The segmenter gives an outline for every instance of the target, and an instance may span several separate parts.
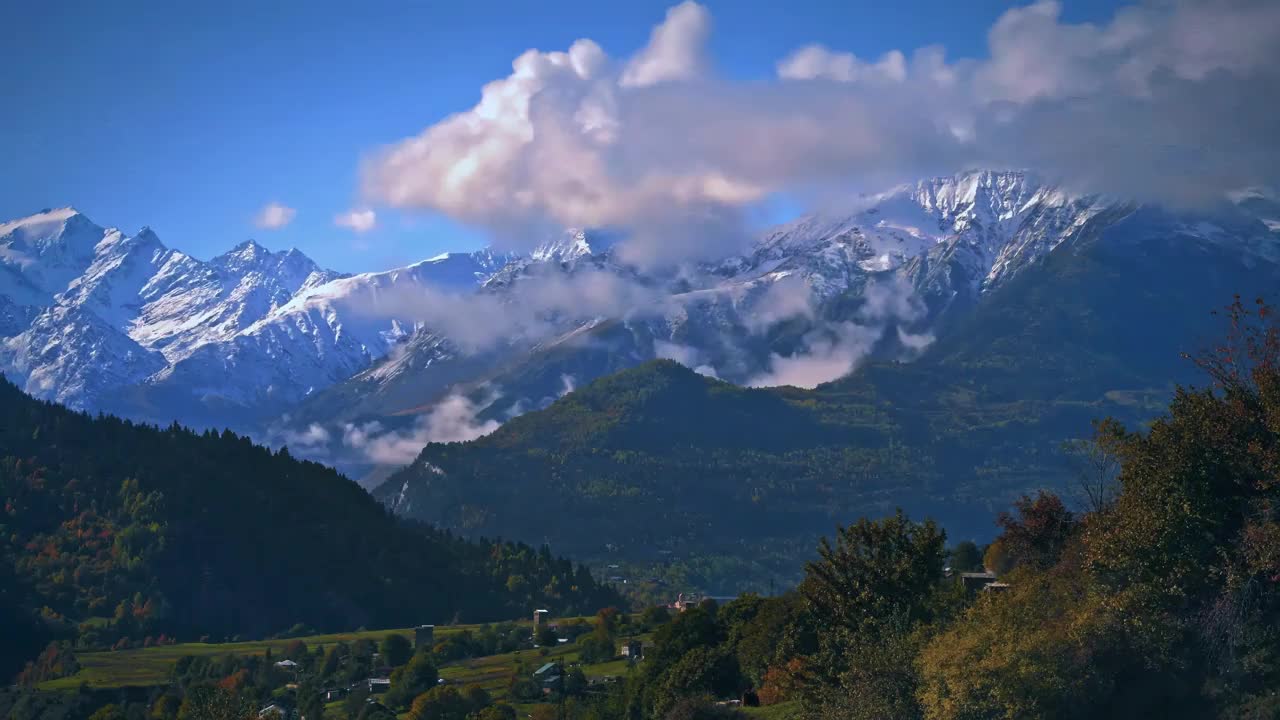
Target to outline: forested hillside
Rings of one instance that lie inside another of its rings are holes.
[[[710,591],[764,590],[777,568],[796,568],[818,535],[853,517],[886,515],[896,507],[936,518],[954,537],[989,538],[989,518],[1027,490],[1067,488],[1077,471],[1063,443],[1087,435],[1092,420],[1111,415],[1135,425],[1157,416],[1179,382],[1195,382],[1199,376],[1181,354],[1196,351],[1222,332],[1222,322],[1211,313],[1238,292],[1266,294],[1275,288],[1275,266],[1254,264],[1209,242],[1170,242],[1139,214],[1116,235],[1051,255],[991,296],[914,363],[874,363],[817,390],[742,388],[701,376],[673,362],[655,362],[593,383],[470,444],[430,444],[414,465],[393,477],[375,493],[402,513],[470,534],[504,533],[517,538],[550,539],[554,546],[584,559],[620,558],[630,560],[717,555],[737,559],[701,576]],[[778,559],[769,569],[754,566],[764,556]]]
[[[7,676],[52,638],[74,639],[78,646],[120,645],[202,637],[259,636],[301,625],[318,630],[517,618],[539,605],[567,614],[593,611],[615,599],[613,591],[596,583],[587,570],[522,544],[466,541],[428,527],[396,519],[354,483],[322,465],[296,460],[285,450],[274,453],[230,432],[198,434],[176,426],[164,429],[83,414],[29,398],[9,383],[0,382],[0,607],[6,630],[0,675]]]
[[[100,711],[111,720],[143,715],[168,720],[192,717],[250,718],[266,698],[298,708],[301,715],[376,720],[513,720],[519,717],[572,720],[935,720],[1100,718],[1259,719],[1280,717],[1280,483],[1280,431],[1280,329],[1267,306],[1236,303],[1228,311],[1228,338],[1194,360],[1207,389],[1178,389],[1163,413],[1142,432],[1109,420],[1099,423],[1089,445],[1090,491],[1074,508],[1053,492],[1023,495],[1009,511],[989,517],[997,537],[984,548],[950,538],[936,522],[897,511],[879,519],[862,518],[833,532],[810,550],[798,588],[779,595],[651,607],[633,616],[612,607],[599,611],[591,628],[577,619],[538,632],[539,650],[520,645],[528,634],[512,626],[455,632],[431,648],[386,641],[378,648],[394,665],[389,691],[368,703],[358,682],[344,702],[323,704],[321,689],[362,676],[376,649],[370,639],[311,648],[295,641],[287,651],[297,674],[278,672],[262,657],[186,657],[176,663],[170,684]],[[703,400],[751,414],[769,409],[755,395]],[[21,718],[59,718],[26,697]],[[614,386],[639,408],[654,400],[639,389]],[[676,390],[698,393],[698,389],[675,376]],[[88,706],[84,693],[61,698]],[[642,657],[619,659],[621,645]],[[213,707],[230,709],[219,715],[198,714]],[[690,431],[697,417],[670,432]]]

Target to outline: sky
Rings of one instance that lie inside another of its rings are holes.
[[[274,250],[296,246],[325,266],[348,272],[388,268],[448,250],[476,248],[488,242],[487,228],[451,221],[437,212],[376,207],[375,227],[363,232],[335,225],[335,216],[370,206],[360,194],[361,159],[477,102],[483,84],[511,73],[511,62],[526,49],[565,50],[577,38],[591,38],[613,56],[627,56],[641,48],[671,2],[392,2],[168,3],[164,2],[0,4],[0,25],[10,29],[0,49],[0,96],[9,100],[0,117],[0,218],[20,217],[47,207],[74,205],[98,223],[132,231],[148,224],[170,245],[207,259],[252,236]],[[984,55],[986,30],[1011,3],[945,1],[838,3],[815,0],[781,3],[752,1],[706,2],[716,27],[708,45],[720,73],[745,80],[771,77],[778,57],[814,41],[872,58],[896,48],[944,44],[953,55]],[[1068,3],[1064,15],[1079,22],[1105,18],[1112,12],[1106,3]],[[271,202],[292,209],[264,218],[261,211]],[[283,228],[260,227],[256,220],[289,218]]]
[[[148,224],[169,245],[207,259],[251,236],[271,249],[299,248],[326,267],[349,272],[381,269],[493,242],[519,249],[552,228],[570,225],[617,226],[637,234],[638,258],[704,246],[839,194],[928,171],[951,171],[974,163],[1040,167],[1109,192],[1144,187],[1178,200],[1256,180],[1278,165],[1270,99],[1280,39],[1271,3],[1223,0],[1154,2],[1138,7],[1102,2],[831,2],[824,0],[702,2],[386,2],[168,3],[7,3],[0,6],[0,26],[10,29],[0,47],[0,158],[0,219],[23,216],[47,207],[74,205],[98,223],[131,231]],[[1234,109],[1226,120],[1190,110],[1212,104]],[[1085,166],[1081,147],[1102,151],[1102,163]]]

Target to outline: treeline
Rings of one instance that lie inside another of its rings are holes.
[[[1000,572],[1000,584],[978,592],[946,570],[945,535],[932,522],[914,523],[902,515],[857,523],[823,544],[796,592],[784,598],[748,598],[684,613],[666,629],[613,717],[641,720],[677,717],[677,703],[701,696],[708,712],[678,717],[714,717],[709,700],[740,696],[766,703],[792,700],[805,718],[890,718],[952,720],[987,718],[1272,718],[1280,715],[1280,338],[1266,305],[1252,310],[1237,302],[1230,310],[1233,333],[1221,347],[1197,361],[1213,380],[1212,389],[1178,391],[1166,415],[1140,434],[1106,421],[1098,425],[1097,458],[1116,460],[1117,476],[1103,463],[1082,483],[1088,507],[1077,514],[1052,493],[1026,497],[997,521],[1002,533],[986,552],[985,565]],[[969,546],[952,558],[966,564],[976,559]]]
[[[328,468],[268,450],[230,432],[193,432],[177,426],[161,429],[108,417],[94,417],[33,399],[0,380],[0,617],[7,631],[0,647],[0,677],[9,678],[53,640],[83,648],[128,647],[188,640],[268,636],[298,625],[320,630],[522,618],[535,607],[554,607],[558,614],[588,613],[618,600],[612,589],[597,583],[585,568],[527,545],[485,540],[470,542],[429,527],[397,519],[358,486]]]
[[[1081,483],[1083,508],[1073,510],[1052,492],[1026,496],[996,521],[1001,532],[982,557],[968,542],[947,550],[945,534],[932,521],[914,522],[900,512],[884,519],[858,521],[822,543],[797,590],[779,598],[746,596],[719,607],[709,602],[680,614],[655,633],[653,646],[625,684],[603,694],[569,699],[565,716],[577,720],[701,720],[744,716],[725,703],[787,705],[798,717],[828,720],[968,720],[1002,718],[1280,718],[1280,336],[1265,305],[1252,310],[1238,303],[1231,308],[1232,335],[1218,349],[1197,361],[1213,381],[1212,388],[1179,390],[1165,415],[1143,432],[1130,432],[1113,422],[1098,423],[1093,470]],[[979,563],[999,577],[962,576],[959,570]]]

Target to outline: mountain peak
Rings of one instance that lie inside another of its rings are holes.
[[[251,238],[244,241],[236,245],[228,254],[233,254],[244,257],[250,257],[262,254],[268,254],[271,252],[255,240]]]
[[[97,227],[76,208],[68,206],[59,208],[46,208],[35,214],[0,224],[0,238],[18,232],[26,239],[55,236],[68,227]]]
[[[568,228],[558,235],[545,241],[535,249],[531,255],[532,260],[540,262],[572,262],[584,257],[593,255],[608,249],[610,243],[595,231],[575,228]]]

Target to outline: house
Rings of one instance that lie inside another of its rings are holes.
[[[558,664],[553,662],[548,662],[533,672],[533,677],[539,680],[556,669]]]
[[[1002,582],[990,582],[981,589],[985,592],[1001,592],[1006,590],[1011,587],[1010,584]]]
[[[390,679],[385,677],[371,677],[366,680],[368,690],[370,694],[379,694],[387,692],[390,688]]]
[[[434,625],[420,625],[414,629],[414,643],[415,649],[427,648],[429,649],[434,646]]]
[[[287,659],[275,663],[276,667],[293,672],[297,672],[301,668],[299,664],[292,660]]]
[[[535,635],[546,621],[549,619],[549,611],[545,609],[536,609],[533,614],[533,628]]]
[[[692,597],[686,599],[683,593],[679,593],[676,601],[670,605],[671,608],[679,612],[683,612],[698,605],[698,600]]]
[[[966,572],[960,574],[961,581],[966,591],[973,592],[977,591],[992,583],[996,582],[996,577],[995,573],[987,572]]]
[[[349,694],[349,688],[332,688],[324,691],[323,695],[326,702],[332,702],[346,698]]]
[[[639,640],[632,639],[623,643],[620,649],[620,655],[625,658],[636,660],[642,658],[643,654],[643,643]]]

